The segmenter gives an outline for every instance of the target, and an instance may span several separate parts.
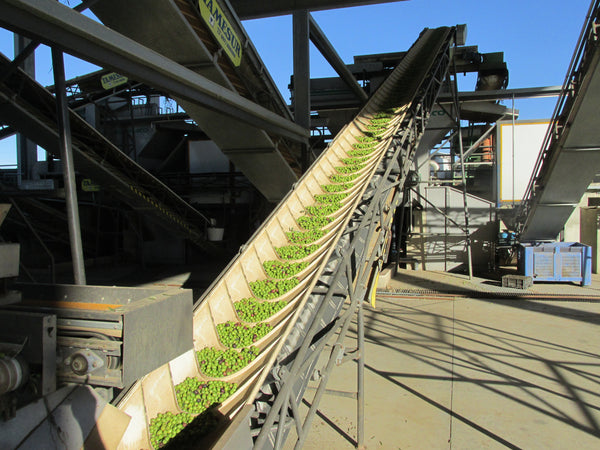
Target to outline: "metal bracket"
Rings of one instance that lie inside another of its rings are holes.
[[[311,377],[311,380],[314,381],[320,381],[322,378],[322,374],[320,369],[315,369]]]
[[[82,376],[93,372],[104,366],[104,360],[89,349],[83,349],[65,358],[64,363],[67,366],[77,375]]]
[[[4,341],[22,344],[24,336],[28,337],[19,354],[29,363],[41,367],[41,394],[46,395],[56,391],[56,347],[57,337],[56,315],[15,311],[0,311],[0,332]]]
[[[343,363],[344,358],[345,354],[345,346],[344,346],[340,344],[336,346],[338,346],[338,351],[335,359],[336,361],[336,365],[339,366]]]
[[[289,371],[287,367],[286,366],[282,366],[277,370],[272,372],[274,378],[278,381],[285,380],[288,375],[289,375]]]

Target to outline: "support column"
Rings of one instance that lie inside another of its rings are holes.
[[[469,220],[470,216],[468,208],[467,193],[466,189],[465,158],[463,145],[463,141],[460,112],[460,104],[458,100],[458,88],[456,71],[456,67],[454,67],[454,75],[452,76],[448,74],[447,78],[451,85],[453,97],[453,102],[455,110],[459,145],[459,150],[461,174],[463,201],[465,223],[464,227],[468,264],[468,271],[469,279],[473,279],[472,251],[471,244],[471,239],[469,229]]]
[[[294,92],[293,105],[295,120],[297,124],[307,129],[310,129],[310,63],[309,50],[310,46],[309,35],[309,14],[308,10],[294,12],[293,17],[293,52]],[[302,143],[302,170],[306,171],[310,164],[309,157],[309,145]]]
[[[33,167],[37,160],[37,145],[21,134],[16,134],[17,159],[18,175],[18,185],[20,185],[22,180],[26,180],[31,179]],[[22,53],[31,42],[31,40],[20,35],[14,33],[14,50],[15,58]],[[33,78],[35,78],[35,57],[33,53],[19,64],[20,68]]]
[[[357,347],[358,351],[357,372],[357,450],[365,450],[364,437],[364,410],[365,406],[364,383],[365,348],[364,341],[364,316],[363,303],[365,299],[359,297],[357,308]]]
[[[75,285],[85,285],[86,281],[78,206],[72,147],[70,124],[67,107],[63,53],[56,48],[52,48],[52,57],[57,109],[57,121],[60,140],[61,159],[63,166],[63,172],[67,214]]]

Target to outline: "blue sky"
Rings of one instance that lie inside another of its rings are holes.
[[[411,0],[393,3],[316,12],[311,13],[345,63],[352,63],[354,55],[402,51],[409,48],[424,28],[462,24],[467,24],[467,45],[477,45],[482,53],[502,51],[509,70],[509,88],[519,88],[558,85],[562,84],[590,3],[589,0],[572,0],[568,2],[553,0],[506,0],[502,3],[488,1]],[[282,17],[245,21],[244,25],[284,98],[289,101],[288,83],[292,70],[292,16]],[[516,100],[515,106],[520,112],[520,119],[550,118],[556,103],[556,98],[533,100]],[[43,84],[53,84],[49,49],[40,47],[36,53],[36,77]],[[313,46],[311,54],[311,77],[335,76],[334,72]],[[68,78],[83,74],[95,69],[92,65],[65,55],[66,74]],[[15,159],[14,139],[0,140],[0,165]],[[13,58],[13,44],[12,33],[0,28],[0,52]],[[474,90],[475,77],[458,75],[460,90]],[[79,1],[61,1],[74,6]]]

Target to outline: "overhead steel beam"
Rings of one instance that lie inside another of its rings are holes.
[[[549,86],[545,87],[538,87],[496,90],[483,91],[459,92],[458,95],[459,102],[464,102],[488,100],[494,100],[518,98],[532,98],[555,97],[559,96],[562,91],[562,86]],[[441,94],[438,98],[438,103],[452,103],[452,96],[449,94]]]
[[[51,46],[57,46],[69,53],[82,59],[123,74],[154,87],[168,94],[236,118],[244,122],[267,131],[305,143],[310,135],[308,130],[283,117],[244,98],[234,92],[135,42],[93,20],[86,17],[53,0],[3,0],[0,4],[0,26],[40,41]]]
[[[342,60],[337,52],[317,23],[313,17],[309,13],[309,23],[310,39],[316,47],[341,78],[351,89],[360,101],[364,103],[369,97],[361,87],[356,79],[346,65]]]
[[[21,66],[33,53],[36,50],[40,43],[38,42],[32,41],[27,44],[27,46],[17,53],[15,51],[16,57],[12,62],[10,67],[5,70],[0,76],[0,82],[5,81],[16,68]],[[78,12],[82,12],[95,4],[99,0],[86,0],[81,3],[72,9]]]
[[[299,10],[304,10],[315,11],[342,8],[356,6],[371,5],[396,2],[405,0],[278,0],[266,2],[258,2],[254,0],[229,0],[239,18],[243,20],[277,16],[290,14]]]
[[[298,124],[306,128],[310,128],[310,67],[309,44],[309,17],[307,11],[299,11],[294,13],[293,18],[293,53],[294,89],[293,102],[295,121]]]

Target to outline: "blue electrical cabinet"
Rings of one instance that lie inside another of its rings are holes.
[[[580,243],[564,242],[555,242],[553,243],[520,243],[518,249],[518,259],[517,266],[519,274],[532,277],[533,281],[578,282],[583,286],[591,285],[592,251],[591,247]]]

